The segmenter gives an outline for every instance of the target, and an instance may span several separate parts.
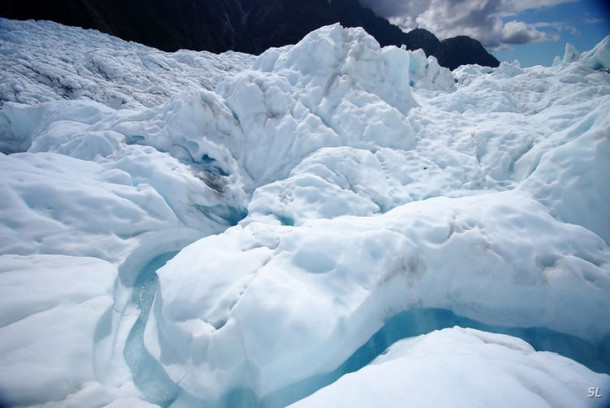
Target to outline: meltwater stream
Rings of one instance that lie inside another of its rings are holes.
[[[148,262],[137,272],[135,281],[133,285],[130,302],[139,309],[139,315],[128,335],[124,351],[124,357],[131,371],[135,384],[149,402],[156,404],[163,408],[171,406],[178,400],[180,406],[208,408],[241,407],[251,407],[262,406],[252,391],[239,388],[229,391],[217,401],[205,401],[198,399],[181,388],[170,378],[161,365],[147,350],[144,343],[144,332],[158,288],[159,280],[156,272],[180,251],[168,251],[160,254]]]
[[[160,254],[147,263],[138,273],[133,290],[131,302],[139,308],[140,313],[127,338],[124,353],[125,360],[130,368],[136,385],[143,393],[149,401],[164,407],[170,405],[177,396],[178,386],[172,381],[158,361],[149,353],[144,344],[144,331],[158,286],[158,278],[156,271],[179,252],[173,251]]]

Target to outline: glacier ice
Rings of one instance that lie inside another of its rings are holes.
[[[584,339],[595,349],[607,342],[609,332],[603,323],[610,281],[603,269],[610,252],[600,237],[580,227],[559,222],[550,216],[547,209],[530,198],[511,192],[488,195],[482,205],[480,196],[430,199],[399,207],[379,217],[342,217],[329,220],[311,220],[298,228],[254,222],[229,229],[224,234],[203,239],[186,248],[159,273],[162,306],[154,317],[160,336],[184,339],[184,343],[175,342],[182,355],[168,360],[167,369],[171,377],[173,368],[200,358],[208,363],[190,367],[186,374],[182,368],[175,375],[185,389],[202,397],[213,394],[213,388],[229,389],[239,377],[244,387],[256,388],[264,397],[315,377],[323,367],[333,370],[380,328],[382,323],[399,311],[423,307],[442,308],[485,323],[509,327],[544,327]],[[519,231],[520,226],[537,226],[536,241],[525,239]],[[230,252],[220,264],[216,261],[206,264],[205,260],[226,251]],[[200,292],[188,292],[191,284],[201,288]],[[563,236],[575,237],[567,247]]]
[[[182,50],[172,54],[158,51],[135,43],[125,42],[93,30],[78,30],[48,21],[23,22],[0,19],[0,41],[3,57],[0,61],[0,105],[8,101],[31,104],[64,99],[87,99],[97,101],[114,108],[134,108],[151,107],[163,102],[176,93],[195,88],[212,89],[230,71],[237,71],[251,64],[253,56],[230,52],[220,55]]]
[[[0,279],[2,283],[0,346],[3,361],[0,365],[0,385],[12,402],[22,405],[42,404],[48,401],[60,400],[93,380],[95,352],[92,344],[97,323],[104,311],[112,306],[112,288],[117,269],[110,263],[97,258],[60,255],[31,254],[27,256],[5,255],[0,256]]]
[[[419,407],[460,406],[472,406],[473,395],[480,406],[508,407],[521,406],[573,407],[582,405],[582,387],[587,388],[590,382],[605,381],[601,375],[594,379],[578,367],[566,373],[565,368],[570,365],[570,361],[556,354],[537,352],[527,343],[511,337],[455,327],[398,342],[370,365],[354,373],[346,375],[333,384],[290,406],[295,408],[327,406],[340,407],[371,407],[380,403],[388,407],[402,407],[406,401]],[[558,372],[564,373],[558,378]]]
[[[0,20],[0,168],[3,172],[0,216],[0,392],[19,406],[289,406],[404,406],[405,402],[426,406],[603,406],[610,390],[610,325],[605,315],[610,305],[610,219],[603,204],[610,200],[610,120],[609,36],[591,51],[580,53],[571,48],[551,67],[521,68],[517,61],[494,67],[464,66],[450,72],[422,52],[381,46],[363,30],[329,26],[312,32],[296,45],[271,49],[256,57],[235,53],[162,52],[97,33],[46,22]],[[591,387],[605,398],[587,398]]]
[[[606,72],[610,72],[610,38],[607,37],[603,40],[591,50],[587,52],[582,55],[582,60],[581,64],[587,67],[597,70],[601,70]]]

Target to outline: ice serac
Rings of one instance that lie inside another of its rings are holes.
[[[583,54],[581,59],[584,66],[592,68],[596,70],[602,70],[606,72],[610,72],[610,36],[607,36],[597,45],[591,50]]]
[[[610,77],[604,68],[607,43],[550,67],[521,68],[517,63],[503,63],[496,69],[469,65],[450,72],[422,53],[381,46],[362,30],[329,26],[313,32],[296,45],[269,50],[257,57],[234,54],[161,53],[91,32],[51,24],[2,20],[3,66],[14,68],[1,71],[0,167],[2,171],[0,213],[0,389],[15,405],[213,407],[362,404],[503,406],[505,395],[525,406],[596,406],[607,401],[588,394],[610,395],[610,324],[604,313],[610,306],[610,223],[603,203],[608,202]],[[99,40],[102,72],[88,70],[86,52]],[[134,72],[163,89],[139,94]],[[120,92],[126,103],[116,104],[102,89]],[[63,92],[65,84],[80,84],[84,92]],[[41,375],[28,381],[33,366]],[[355,402],[345,390],[356,387]],[[433,377],[441,391],[429,389]],[[480,382],[490,386],[477,393]]]
[[[227,103],[239,121],[246,137],[240,147],[247,156],[242,160],[246,169],[260,185],[283,178],[305,157],[320,148],[330,146],[349,146],[371,149],[381,146],[408,150],[414,146],[414,134],[405,116],[416,104],[410,92],[408,78],[409,57],[407,53],[395,47],[380,48],[379,44],[362,29],[345,29],[337,24],[314,31],[293,47],[270,49],[257,58],[251,70],[247,70],[219,85],[217,91],[226,98]],[[274,157],[269,160],[270,151]]]

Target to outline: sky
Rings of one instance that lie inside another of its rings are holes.
[[[563,56],[566,43],[570,43],[582,52],[592,48],[610,33],[610,6],[606,0],[360,0],[363,5],[371,8],[377,14],[387,18],[407,32],[415,28],[424,28],[433,32],[440,40],[459,35],[468,35],[478,40],[497,58],[502,61],[520,60],[521,66],[544,65],[551,65],[555,56]]]

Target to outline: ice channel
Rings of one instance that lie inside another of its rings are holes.
[[[171,380],[158,361],[153,358],[147,350],[144,343],[144,330],[158,286],[158,279],[156,271],[179,251],[164,252],[155,257],[144,266],[138,274],[133,290],[131,302],[139,308],[139,315],[128,335],[124,351],[124,357],[132,373],[135,383],[149,401],[162,406],[168,406],[175,398],[178,386]]]

